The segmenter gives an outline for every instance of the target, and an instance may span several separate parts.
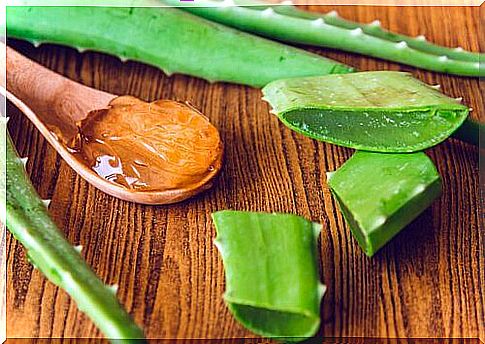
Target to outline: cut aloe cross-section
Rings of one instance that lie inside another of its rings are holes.
[[[358,151],[341,167],[335,172],[328,173],[328,183],[338,202],[341,210],[353,234],[366,254],[371,256],[428,207],[441,193],[441,179],[432,161],[422,152],[407,154],[386,154]]]
[[[223,258],[226,276],[226,290],[224,298],[233,316],[246,327],[256,333],[270,337],[299,339],[312,336],[317,332],[320,322],[319,304],[325,290],[324,286],[320,283],[316,257],[316,242],[321,226],[296,215],[286,214],[276,214],[234,211],[220,211],[213,214],[217,232],[216,244]]]
[[[380,152],[411,152],[423,150],[441,142],[451,135],[466,119],[469,109],[457,100],[446,96],[434,88],[412,77],[409,73],[384,71],[312,77],[285,79],[272,82],[263,89],[264,99],[268,101],[282,122],[294,130],[315,139],[361,150]]]

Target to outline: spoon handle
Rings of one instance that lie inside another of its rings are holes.
[[[89,111],[106,107],[110,100],[114,98],[114,95],[85,86],[69,79],[42,66],[17,52],[13,49],[7,46],[6,49],[6,69],[7,89],[15,96],[20,99],[34,111],[43,121],[47,123],[51,122],[52,116],[57,116],[56,121],[75,122],[84,119]]]
[[[54,100],[55,96],[64,92],[69,87],[69,80],[45,68],[20,54],[13,49],[7,46],[6,51],[7,56],[6,63],[6,69],[7,89],[19,98],[28,103],[39,103],[37,102],[48,103]]]

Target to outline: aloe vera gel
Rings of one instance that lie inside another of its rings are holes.
[[[320,140],[356,149],[379,152],[391,152],[395,153],[420,151],[438,144],[450,136],[467,119],[469,108],[414,78],[408,73],[384,71],[325,76],[285,79],[272,82],[263,88],[264,99],[267,100],[281,121],[290,128],[304,135]]]

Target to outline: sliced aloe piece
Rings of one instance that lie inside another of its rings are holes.
[[[470,109],[455,99],[450,98],[431,87],[414,78],[408,73],[385,71],[379,72],[366,72],[326,76],[285,79],[272,82],[263,89],[264,99],[268,101],[282,122],[294,130],[315,139],[361,150],[381,152],[412,152],[422,150],[440,143],[452,134],[465,120]]]
[[[303,338],[312,336],[317,332],[320,323],[319,306],[325,287],[320,283],[316,257],[316,240],[322,226],[295,215],[260,213],[236,211],[220,211],[212,214],[218,234],[215,243],[223,258],[226,276],[226,289],[224,299],[235,318],[251,331],[268,337]]]
[[[341,167],[335,172],[327,173],[328,183],[353,234],[366,254],[371,256],[428,207],[441,193],[441,179],[432,161],[422,152],[407,154],[386,154],[358,151]]]

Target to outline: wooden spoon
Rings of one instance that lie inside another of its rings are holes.
[[[62,131],[63,136],[70,137],[78,130],[76,123],[86,119],[92,111],[107,108],[116,95],[104,92],[79,84],[48,69],[34,62],[18,53],[7,46],[7,88],[6,92],[7,98],[29,118],[41,133],[63,158],[78,174],[92,185],[106,193],[127,201],[146,204],[168,204],[181,201],[211,187],[214,178],[220,170],[222,163],[222,143],[221,149],[217,150],[217,158],[210,166],[209,172],[195,183],[188,186],[174,189],[148,190],[131,189],[102,177],[73,155],[52,131],[52,125]],[[206,119],[201,113],[202,118]]]

